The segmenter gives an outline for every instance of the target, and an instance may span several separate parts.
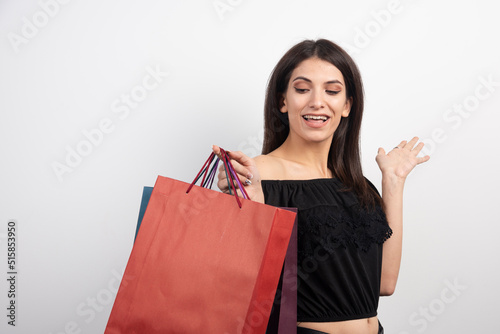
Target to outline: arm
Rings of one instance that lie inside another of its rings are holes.
[[[380,292],[380,296],[385,296],[392,295],[395,289],[399,273],[401,260],[402,250],[403,214],[403,191],[406,178],[416,165],[420,164],[429,160],[430,156],[420,157],[416,157],[425,144],[421,143],[415,146],[419,139],[415,136],[410,142],[402,141],[400,144],[387,154],[383,148],[379,148],[376,160],[382,173],[382,197],[388,222],[393,232],[392,236],[384,244],[383,249],[382,268]]]
[[[380,296],[387,296],[392,295],[395,289],[399,272],[402,253],[402,236],[403,228],[402,224],[403,216],[402,210],[403,204],[403,196],[404,180],[396,180],[383,175],[382,178],[382,198],[385,208],[386,216],[393,233],[391,237],[384,243],[383,248],[382,270],[380,292]]]

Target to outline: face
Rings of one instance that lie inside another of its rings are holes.
[[[310,58],[300,63],[293,71],[290,78],[280,111],[284,113],[288,112],[290,131],[289,137],[293,135],[293,139],[308,142],[320,142],[331,141],[342,117],[347,117],[350,111],[351,99],[347,99],[345,83],[342,73],[332,64],[318,58]]]

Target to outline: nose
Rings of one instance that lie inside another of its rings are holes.
[[[325,107],[324,99],[320,90],[315,90],[311,96],[311,98],[309,102],[309,107],[313,109],[320,109]]]

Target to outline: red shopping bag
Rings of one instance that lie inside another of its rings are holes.
[[[128,279],[121,284],[109,318],[105,333],[212,333],[216,334],[265,333],[268,319],[296,214],[292,212],[267,205],[229,195],[169,178],[159,176],[155,185],[124,274]],[[216,168],[209,169],[210,162],[204,169],[202,185],[213,179]],[[230,176],[229,159],[223,159]]]

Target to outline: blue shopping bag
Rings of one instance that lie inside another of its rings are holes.
[[[149,201],[153,190],[153,187],[145,186],[143,190],[142,198],[140,208],[137,225],[135,234],[134,243],[138,232],[143,218]]]

